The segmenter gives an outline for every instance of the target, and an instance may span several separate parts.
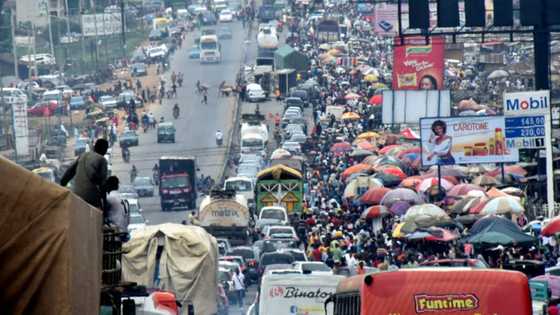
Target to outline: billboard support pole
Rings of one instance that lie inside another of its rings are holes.
[[[505,182],[505,170],[504,163],[500,163],[501,172],[502,180],[503,181]]]
[[[548,218],[552,218],[555,213],[555,195],[554,197],[555,190],[554,183],[555,185],[554,177],[552,145],[551,115],[549,114],[544,115],[545,119],[545,150],[546,156],[547,198],[548,214]]]

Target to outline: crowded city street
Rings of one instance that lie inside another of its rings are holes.
[[[10,40],[0,41],[0,173],[4,175],[0,215],[1,314],[269,315],[560,314],[560,213],[557,177],[560,129],[560,36],[560,7],[550,1],[419,0],[375,2],[332,0],[235,0],[185,1],[141,0],[54,1],[44,4],[0,0],[0,32]]]

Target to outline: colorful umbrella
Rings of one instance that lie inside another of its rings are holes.
[[[384,215],[390,214],[390,213],[386,207],[378,205],[373,206],[369,207],[362,212],[361,217],[363,219],[372,219],[380,217]]]
[[[518,200],[510,196],[505,197],[500,197],[494,198],[487,202],[480,214],[484,215],[493,214],[504,214],[511,213],[520,214],[525,210]]]
[[[414,189],[416,188],[418,184],[419,184],[424,180],[419,176],[410,176],[412,177],[405,178],[400,184],[401,187],[410,188],[410,189]]]
[[[401,181],[405,179],[407,176],[399,167],[393,166],[388,166],[390,167],[385,167],[378,171],[384,174],[392,175],[399,178]]]
[[[465,197],[454,204],[451,209],[453,213],[462,214],[469,213],[471,209],[478,205],[484,206],[488,200],[486,197]]]
[[[491,176],[487,175],[483,175],[476,177],[472,182],[472,184],[480,186],[495,186],[500,185],[500,182],[495,178]]]
[[[516,187],[507,187],[501,190],[501,191],[509,195],[520,197],[522,197],[526,194],[522,190]]]
[[[370,153],[377,149],[376,148],[372,143],[371,143],[365,140],[358,142],[356,145],[357,148],[364,150],[370,151]]]
[[[400,153],[408,149],[409,148],[408,146],[400,145],[395,147],[394,147],[388,150],[387,150],[385,154],[389,156],[395,156],[395,157]]]
[[[403,146],[398,144],[392,144],[394,145],[390,145],[386,146],[379,150],[379,154],[386,154],[391,150],[395,148],[398,148]],[[404,150],[405,149],[401,150],[404,151]]]
[[[416,190],[419,192],[425,192],[439,186],[446,191],[449,191],[454,185],[453,183],[448,180],[443,178],[439,182],[438,178],[433,177],[431,178],[425,179],[420,183],[417,185]]]
[[[334,144],[333,144],[330,149],[330,151],[336,154],[342,154],[346,152],[351,152],[353,149],[351,144],[347,142],[339,142]]]
[[[359,114],[354,112],[345,112],[347,113],[343,113],[341,117],[342,120],[359,120],[361,118]]]
[[[421,152],[421,148],[417,146],[413,146],[415,147],[411,147],[399,152],[396,156],[397,158],[401,158],[406,155],[412,153],[416,154],[420,154]]]
[[[411,205],[409,202],[405,201],[397,201],[391,206],[390,211],[392,213],[396,215],[400,216],[404,215],[411,206]]]
[[[542,275],[531,278],[530,280],[534,280],[541,281],[548,283],[548,287],[550,290],[551,296],[552,298],[556,298],[560,297],[560,276],[551,275],[549,274],[544,274],[546,275]]]
[[[365,157],[369,156],[373,154],[372,152],[364,149],[354,149],[350,154],[351,157]]]
[[[406,128],[400,132],[400,135],[404,138],[408,140],[418,140],[420,139],[420,135],[416,132],[410,128]]]
[[[467,194],[469,192],[473,190],[484,191],[482,187],[471,184],[460,184],[455,186],[448,191],[447,196],[456,197],[463,196]]]
[[[380,94],[372,96],[369,100],[368,103],[372,105],[382,105],[383,103],[383,96]]]
[[[401,230],[405,223],[403,222],[402,222],[398,224],[393,228],[392,235],[393,238],[401,238],[405,237],[405,233]]]
[[[560,216],[556,216],[558,217],[553,218],[542,230],[541,234],[544,236],[550,236],[555,235],[555,234],[560,232]]]
[[[345,170],[343,171],[341,175],[342,179],[344,179],[351,175],[351,174],[358,173],[365,173],[371,170],[372,168],[370,165],[362,163],[360,163],[349,167]]]
[[[440,167],[440,172],[441,176],[450,176],[458,178],[462,178],[466,176],[465,172],[461,168],[449,166],[442,166],[444,167]],[[430,177],[437,177],[438,175],[437,167],[431,167],[429,171],[423,176]]]
[[[486,192],[486,195],[491,198],[501,197],[510,196],[504,192],[501,191],[494,187],[491,188],[491,189]]]
[[[378,133],[371,131],[367,131],[369,132],[364,132],[357,136],[356,139],[361,139],[371,141],[377,138],[379,135]]]
[[[419,227],[429,227],[434,225],[439,222],[450,221],[449,217],[445,211],[439,207],[433,204],[421,204],[410,207],[407,211],[404,217],[404,221],[413,223]]]
[[[467,168],[467,173],[472,176],[482,174],[487,172],[488,171],[484,166],[480,165],[474,165],[476,166],[471,166]]]
[[[434,241],[449,242],[457,239],[461,236],[457,233],[443,228],[438,227],[434,227],[429,229],[430,236],[426,237],[427,242],[428,241]]]
[[[365,204],[374,205],[379,204],[383,198],[387,193],[391,191],[391,189],[384,187],[377,187],[375,188],[371,188],[367,191],[360,197],[360,201]]]
[[[504,173],[516,175],[520,177],[524,177],[527,176],[528,172],[522,167],[521,166],[516,164],[517,165],[512,165],[504,166]],[[487,175],[493,176],[495,177],[501,174],[501,167],[500,167],[488,172]]]
[[[364,76],[364,80],[367,82],[376,82],[378,81],[378,77],[376,75],[372,74],[367,74],[369,75]]]
[[[394,204],[399,201],[405,201],[411,204],[419,204],[423,203],[422,198],[413,190],[406,188],[397,188],[387,193],[381,201],[380,204],[384,205],[390,208]]]

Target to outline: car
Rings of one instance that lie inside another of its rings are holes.
[[[217,34],[219,39],[232,39],[233,35],[231,29],[226,27],[223,27],[218,29]]]
[[[156,41],[160,40],[164,38],[164,34],[162,31],[155,29],[150,32],[148,37],[150,41]]]
[[[265,226],[270,225],[284,225],[288,224],[288,217],[286,209],[282,207],[278,206],[266,206],[268,207],[263,207],[260,211],[258,218],[255,224],[255,228],[258,230],[262,230]]]
[[[286,97],[284,101],[285,108],[292,107],[298,107],[302,110],[306,107],[304,101],[299,97]]]
[[[99,104],[105,109],[112,109],[117,108],[117,101],[113,96],[109,95],[104,95],[99,98]]]
[[[419,264],[420,267],[431,267],[435,266],[448,267],[467,267],[474,268],[479,269],[477,268],[484,269],[489,267],[484,261],[477,259],[435,259],[433,260],[424,261]]]
[[[97,90],[97,86],[95,83],[91,82],[87,82],[85,83],[81,83],[73,86],[73,89],[78,92],[82,95],[90,95]]]
[[[217,35],[217,31],[215,29],[211,28],[205,28],[201,30],[201,36]]]
[[[228,9],[223,9],[219,14],[219,19],[218,17],[219,22],[232,22],[234,16],[232,11]]]
[[[299,240],[299,239],[293,227],[291,226],[273,225],[269,225],[271,226],[266,226],[263,230],[264,238],[267,239],[284,239]]]
[[[283,252],[291,254],[294,258],[294,261],[297,262],[307,262],[308,260],[307,256],[304,250],[293,248],[282,248],[277,251],[282,252]]]
[[[164,45],[160,45],[162,46],[151,47],[147,49],[147,57],[153,60],[163,60],[167,55],[168,51],[166,46]]]
[[[139,138],[136,132],[132,130],[127,130],[122,133],[119,138],[119,144],[121,147],[125,147],[138,146],[139,144]]]
[[[263,275],[280,274],[301,274],[301,272],[294,269],[293,269],[291,264],[273,264],[271,265],[267,265],[265,269],[264,267]]]
[[[62,90],[54,89],[53,89],[45,91],[42,95],[41,98],[42,101],[56,101],[60,104],[64,103],[63,102],[63,98],[64,98]]]
[[[132,234],[135,231],[143,229],[146,227],[147,223],[142,214],[138,213],[139,214],[132,214],[131,212],[129,222],[127,229],[128,229],[128,233]]]
[[[140,214],[144,211],[143,210],[140,205],[138,198],[139,197],[133,198],[123,198],[123,193],[119,192],[119,194],[124,201],[128,204],[128,208],[130,215]],[[135,190],[134,189],[132,185],[131,188],[135,191],[133,192],[137,195]]]
[[[84,109],[86,105],[86,104],[85,100],[83,96],[72,96],[69,102],[70,110],[75,110]]]
[[[229,261],[238,263],[241,272],[245,272],[246,266],[246,265],[245,261],[243,257],[238,255],[226,255],[219,258],[220,261]]]
[[[260,85],[255,83],[252,83],[247,85],[246,89],[246,93],[248,101],[252,102],[265,101],[267,97],[265,92]]]
[[[144,76],[148,75],[148,70],[146,64],[142,62],[136,62],[138,63],[133,63],[130,67],[130,72],[131,76],[136,77],[140,76]]]
[[[202,25],[213,25],[217,24],[217,21],[215,16],[212,12],[208,11],[201,11],[198,16],[200,21]]]
[[[88,138],[83,137],[79,137],[75,142],[74,151],[75,156],[79,156],[79,155],[88,151],[89,151],[89,147],[90,139]]]
[[[284,253],[276,251],[272,252],[263,253],[260,259],[259,271],[259,275],[263,275],[264,272],[269,265],[282,264],[291,264],[295,261],[292,255],[288,253]],[[286,268],[281,268],[284,269]]]
[[[143,176],[139,177],[136,177],[133,182],[134,189],[135,189],[139,197],[150,197],[154,196],[154,186],[153,181],[151,177]]]
[[[229,272],[233,274],[236,270],[240,270],[240,266],[238,262],[234,261],[218,260],[218,267],[221,268],[228,270]]]
[[[216,239],[218,246],[218,247],[222,247],[224,250],[224,254],[231,250],[231,244],[229,240],[225,238],[218,238]]]
[[[256,266],[258,263],[257,257],[254,248],[253,248],[249,246],[238,246],[231,248],[227,253],[227,255],[234,256],[239,256],[243,257],[244,261],[249,269],[253,266],[257,267]]]
[[[301,145],[298,143],[297,142],[285,141],[282,145],[282,149],[284,149],[288,151],[293,154],[300,154],[301,152]]]
[[[40,54],[30,55],[25,55],[21,57],[20,58],[20,62],[26,64],[31,64],[35,63],[38,65],[44,65],[49,66],[56,65],[56,60],[54,56],[50,54],[46,53],[38,53]]]
[[[74,90],[67,85],[59,85],[55,87],[55,89],[61,91],[64,98],[65,97],[70,97],[74,94]]]
[[[119,193],[122,199],[132,200],[133,199],[138,199],[139,197],[136,191],[132,185],[119,185]]]
[[[163,122],[158,125],[157,130],[157,143],[168,142],[175,143],[175,131],[176,131],[173,123],[171,122]]]
[[[325,264],[324,262],[310,261],[294,261],[292,264],[293,269],[300,271],[300,272],[305,274],[310,273],[315,274],[332,275],[333,273],[332,269]]]
[[[143,100],[136,96],[135,92],[132,90],[123,90],[119,95],[117,98],[117,106],[123,108],[127,107],[130,103],[133,99],[135,108],[139,108],[143,107]]]
[[[290,137],[289,141],[301,144],[305,143],[307,141],[307,137],[305,134],[301,133],[293,133]]]
[[[304,108],[309,106],[309,94],[306,90],[302,89],[299,89],[295,88],[297,89],[291,89],[290,92],[290,96],[288,97],[298,98],[302,100]]]
[[[189,51],[189,59],[199,59],[200,57],[200,49],[198,45],[193,45]]]
[[[58,105],[57,101],[52,100],[50,101],[42,101],[38,103],[27,109],[27,112],[29,116],[49,116],[62,113],[63,109],[63,107]]]

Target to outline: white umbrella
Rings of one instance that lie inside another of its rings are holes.
[[[497,79],[504,78],[509,76],[509,74],[507,71],[499,69],[500,70],[496,70],[490,73],[487,78],[490,79]]]

